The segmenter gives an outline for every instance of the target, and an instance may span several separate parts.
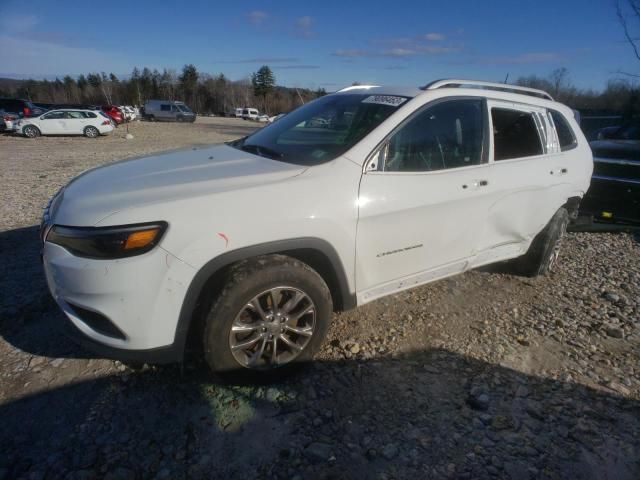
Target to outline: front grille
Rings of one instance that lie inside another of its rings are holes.
[[[67,302],[76,315],[93,330],[103,335],[122,340],[126,340],[125,334],[112,322],[105,316],[99,313],[78,306]]]

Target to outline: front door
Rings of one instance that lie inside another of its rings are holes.
[[[357,265],[356,282],[359,304],[393,292],[462,271],[475,253],[478,232],[482,228],[492,196],[492,186],[489,180],[491,167],[488,163],[487,114],[485,101],[480,98],[450,99],[426,106],[411,117],[390,135],[368,166],[367,171],[376,162],[375,171],[368,171],[362,176],[359,195],[359,215],[356,246]]]
[[[65,133],[66,123],[65,117],[66,115],[64,111],[54,111],[49,113],[48,113],[41,117],[41,122],[39,122],[38,126],[42,134],[48,135],[52,135],[61,134]]]

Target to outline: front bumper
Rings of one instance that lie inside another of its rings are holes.
[[[43,263],[48,286],[53,297],[68,319],[71,336],[98,354],[117,359],[132,361],[162,363],[180,360],[184,346],[176,341],[176,331],[180,312],[187,288],[195,272],[193,268],[187,265],[160,247],[139,256],[114,260],[98,260],[76,257],[60,246],[45,242],[43,250]]]

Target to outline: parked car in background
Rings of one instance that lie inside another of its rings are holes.
[[[246,120],[256,120],[259,115],[259,111],[257,109],[253,108],[244,108],[242,111],[242,118]]]
[[[135,117],[135,113],[134,113],[132,108],[127,106],[119,106],[118,108],[122,113],[126,122],[134,121]]]
[[[38,117],[23,118],[18,121],[16,128],[16,132],[30,138],[34,138],[43,135],[83,135],[90,138],[95,138],[101,135],[107,134],[113,131],[114,127],[111,120],[107,115],[100,111],[72,109],[60,109],[58,110],[52,110]]]
[[[121,124],[125,122],[125,117],[121,110],[117,107],[112,105],[101,106],[101,110],[113,121],[116,126]]]
[[[181,361],[188,340],[199,342],[203,356],[213,370],[229,374],[252,372],[257,379],[269,378],[269,371],[310,361],[320,349],[334,311],[348,309],[411,288],[499,261],[511,260],[519,272],[533,277],[554,271],[566,225],[588,187],[593,167],[591,150],[569,108],[554,101],[547,92],[502,84],[444,79],[420,88],[353,86],[305,104],[278,121],[236,142],[118,162],[83,173],[53,197],[44,212],[41,230],[44,268],[49,288],[77,340],[103,355],[139,363]],[[306,128],[314,118],[331,119],[327,128]]]
[[[255,120],[261,123],[269,123],[269,119],[270,119],[269,115],[265,114],[259,114],[257,118]]]
[[[14,113],[8,113],[0,110],[0,132],[10,133],[14,131],[16,127],[16,124],[20,117]]]
[[[243,108],[236,108],[234,114],[236,118],[242,118],[243,114]]]
[[[274,116],[269,117],[269,123],[272,123],[278,120],[286,115],[285,113],[281,113]]]
[[[179,101],[159,100],[148,100],[144,106],[144,118],[150,121],[166,121],[189,122],[193,123],[196,119],[196,114],[184,103]]]
[[[594,158],[594,171],[590,187],[581,204],[578,226],[588,225],[592,222],[603,224],[627,225],[640,226],[640,122],[633,122],[621,127],[616,127],[614,131],[608,131],[605,139],[594,141],[590,143]]]
[[[8,98],[0,98],[0,110],[4,111],[7,113],[14,113],[21,117],[31,117],[40,115],[46,111],[46,109],[36,106],[28,100]]]

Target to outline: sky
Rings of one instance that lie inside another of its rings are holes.
[[[193,63],[201,72],[222,73],[234,80],[245,78],[265,63],[273,69],[278,84],[332,91],[356,81],[370,84],[423,85],[437,78],[458,78],[502,81],[532,74],[546,76],[556,68],[567,67],[571,82],[581,88],[603,89],[609,79],[619,77],[619,70],[640,73],[640,62],[635,58],[618,21],[613,0],[443,0],[346,1],[325,0],[318,2],[280,0],[188,1],[109,0],[104,2],[0,0],[0,76],[43,78],[100,71],[127,77],[135,66],[161,69],[168,68],[181,69],[184,64]]]

